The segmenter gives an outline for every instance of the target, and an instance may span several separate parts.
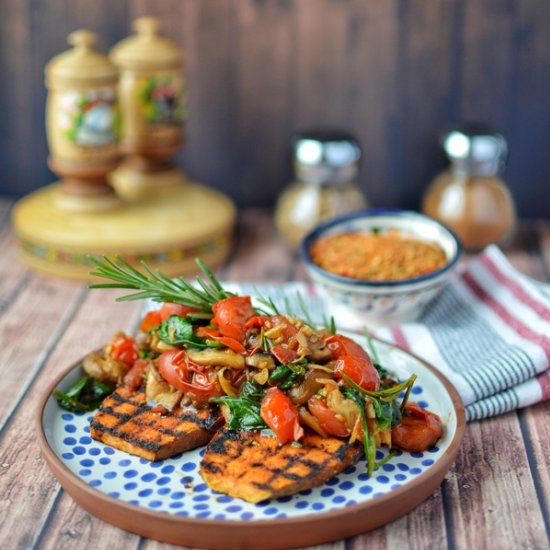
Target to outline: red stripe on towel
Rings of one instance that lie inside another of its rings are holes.
[[[490,256],[486,254],[480,257],[481,263],[490,271],[494,278],[512,291],[516,298],[532,309],[543,319],[550,322],[550,309],[545,306],[545,304],[539,301],[521,287],[518,283],[503,272],[500,269]]]
[[[541,399],[542,400],[550,399],[550,371],[545,371],[545,372],[537,376],[536,379],[540,385],[542,394]]]
[[[514,317],[499,303],[481,287],[469,272],[464,272],[461,277],[467,285],[480,301],[484,303],[489,307],[509,326],[520,336],[536,344],[542,348],[549,362],[550,360],[550,339],[535,332],[525,325],[518,319]]]
[[[410,346],[404,333],[402,329],[398,325],[394,325],[389,328],[393,338],[396,345],[410,352]]]

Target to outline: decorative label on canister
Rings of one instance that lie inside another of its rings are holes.
[[[185,121],[186,113],[184,102],[185,97],[182,79],[171,73],[160,74],[140,78],[137,87],[137,94],[141,104],[141,109],[144,120],[151,125],[171,125],[179,126]]]
[[[83,92],[74,90],[63,93],[59,98],[59,108],[56,123],[68,140],[78,145],[86,147],[100,147],[118,143],[120,132],[120,116],[115,91],[111,88],[104,87],[99,89],[91,89]]]

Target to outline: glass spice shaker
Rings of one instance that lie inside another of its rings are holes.
[[[501,244],[507,240],[513,232],[516,222],[516,211],[513,199],[505,183],[499,175],[504,166],[507,153],[507,145],[503,136],[486,127],[474,125],[470,125],[451,130],[443,137],[443,147],[451,163],[449,169],[436,176],[428,188],[422,202],[423,212],[445,223],[457,234],[466,250],[477,251],[492,243]]]
[[[358,174],[361,151],[358,143],[352,135],[343,132],[315,130],[298,133],[292,140],[295,179],[280,196],[275,209],[275,222],[277,229],[291,248],[297,249],[304,235],[319,223],[332,217],[365,208],[367,203],[359,187],[356,179]]]

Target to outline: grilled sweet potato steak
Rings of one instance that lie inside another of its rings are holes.
[[[288,443],[280,446],[276,438],[262,435],[258,432],[240,432],[225,430],[220,430],[207,446],[200,468],[201,476],[212,489],[254,503],[273,498],[289,495],[320,485],[358,460],[362,453],[362,449],[338,438],[324,438],[312,433],[306,433],[300,445]]]
[[[215,408],[206,408],[197,410],[177,408],[165,414],[153,411],[147,403],[144,391],[132,392],[120,386],[116,391],[104,400],[92,419],[90,425],[91,437],[113,447],[144,458],[151,461],[161,460],[206,444],[224,421]]]

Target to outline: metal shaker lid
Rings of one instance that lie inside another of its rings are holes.
[[[502,135],[490,127],[470,124],[452,129],[443,136],[443,146],[455,169],[477,176],[487,176],[494,175],[501,171],[504,167],[508,151],[506,140]]]
[[[294,158],[294,168],[297,177],[301,180],[316,184],[329,183],[347,183],[357,177],[361,152],[360,147],[356,139],[351,134],[339,131],[323,130],[310,130],[300,132],[293,137]]]

